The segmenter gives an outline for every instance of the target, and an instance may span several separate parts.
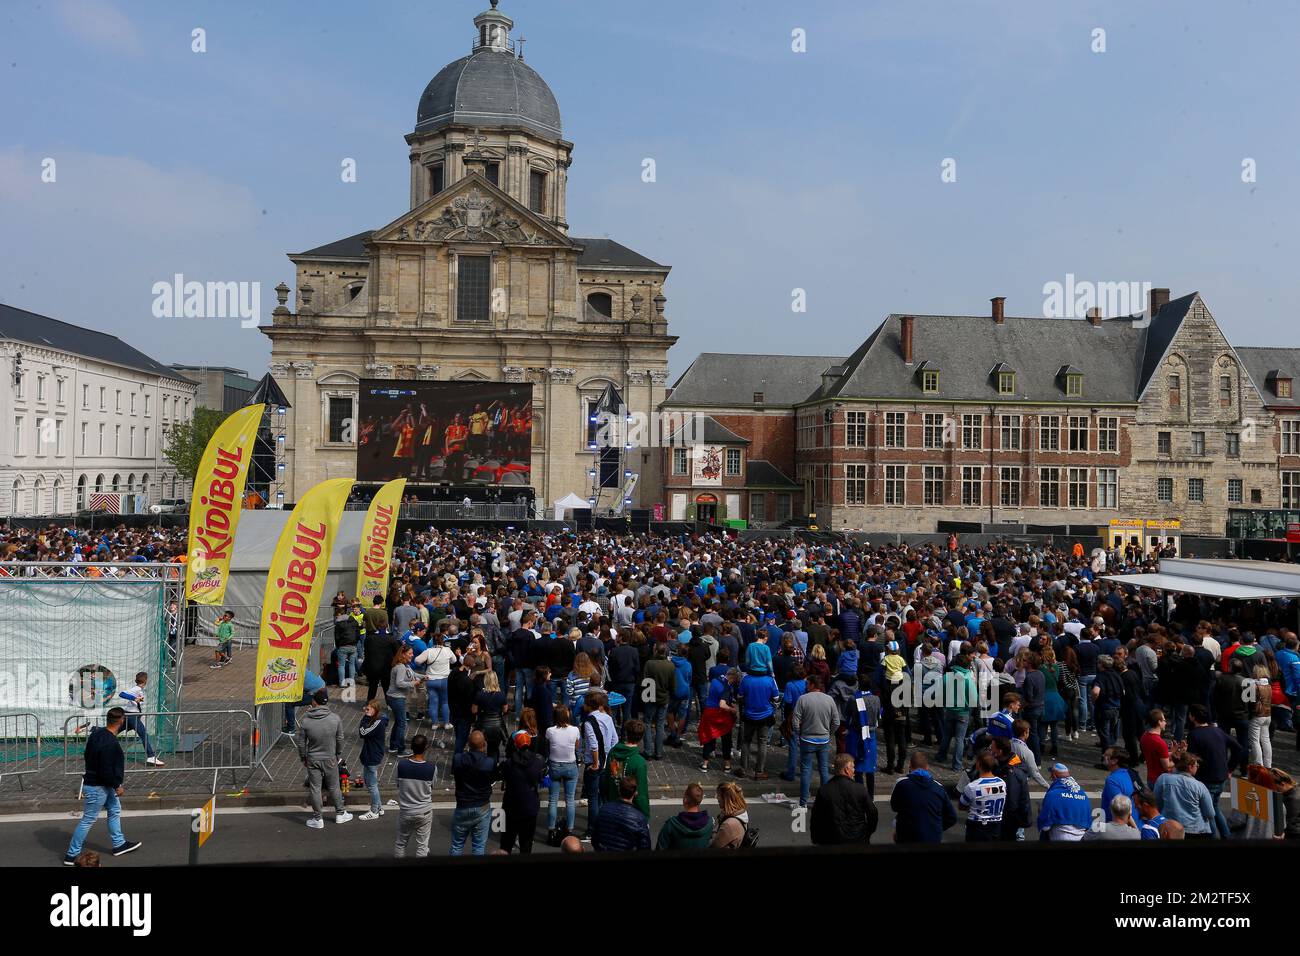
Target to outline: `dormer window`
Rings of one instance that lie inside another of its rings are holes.
[[[1281,398],[1292,398],[1292,378],[1277,379],[1276,386],[1277,396]]]
[[[931,361],[921,361],[916,368],[914,381],[919,382],[924,393],[929,394],[935,394],[939,392],[940,382],[940,369]]]
[[[1073,366],[1068,365],[1062,367],[1058,372],[1057,378],[1067,397],[1081,397],[1083,390],[1083,374],[1081,370]]]
[[[1277,398],[1289,399],[1293,397],[1292,382],[1290,375],[1281,370],[1273,370],[1267,373],[1266,382]]]
[[[1016,372],[1004,362],[1000,362],[990,371],[992,382],[999,395],[1014,395],[1016,391]]]

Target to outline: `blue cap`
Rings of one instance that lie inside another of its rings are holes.
[[[1052,769],[1054,773],[1069,773],[1069,768],[1062,763],[1058,762],[1053,765]]]

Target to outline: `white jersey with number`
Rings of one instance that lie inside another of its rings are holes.
[[[969,820],[981,823],[1001,822],[1006,798],[1006,785],[1003,779],[995,777],[982,777],[971,781],[962,791],[959,802],[962,807],[969,810]]]

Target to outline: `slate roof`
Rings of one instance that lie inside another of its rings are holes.
[[[1137,390],[1138,396],[1142,393],[1160,365],[1181,324],[1198,293],[1193,292],[1165,304],[1151,322],[1147,332],[1139,382]]]
[[[364,243],[373,234],[374,230],[365,231],[297,254],[295,255],[303,257],[336,258],[367,258]]]
[[[578,260],[579,267],[589,268],[614,267],[632,267],[666,271],[668,267],[654,261],[611,239],[605,238],[580,238],[572,237],[572,241],[585,247]]]
[[[522,127],[549,138],[559,138],[561,134],[560,111],[554,94],[537,72],[512,53],[481,47],[473,53],[446,65],[427,85],[419,102],[415,131],[421,133],[454,124],[477,127]]]
[[[1300,366],[1300,348],[1270,347],[1239,347],[1234,350],[1242,362],[1265,403],[1270,406],[1300,408]],[[1275,371],[1291,377],[1293,394],[1291,398],[1281,398],[1276,395],[1269,382],[1269,373]]]
[[[1070,366],[1083,373],[1083,395],[1074,401],[1101,403],[1134,403],[1146,334],[1133,317],[1104,320],[1098,327],[1085,320],[1046,319],[1039,317],[1006,317],[1002,325],[995,324],[990,316],[913,315],[913,365],[902,362],[900,330],[902,316],[893,313],[846,362],[847,372],[823,395],[820,389],[810,397],[939,400],[1011,400],[1037,402],[1065,401],[1063,366]],[[1003,363],[1016,373],[1014,396],[999,395],[993,370]],[[924,394],[918,370],[923,367],[940,371],[940,391],[936,394]]]
[[[664,404],[669,407],[691,407],[700,406],[735,407],[754,406],[754,392],[762,392],[764,397],[761,407],[788,407],[803,401],[819,386],[822,371],[845,362],[843,356],[765,355],[721,353],[701,353],[677,380],[669,397]]]
[[[51,348],[158,375],[175,381],[190,382],[187,378],[165,364],[158,362],[114,336],[100,331],[70,324],[56,319],[0,303],[0,337]]]
[[[611,239],[605,238],[572,238],[573,242],[584,247],[578,262],[580,268],[620,267],[641,268],[652,270],[668,270],[667,266],[658,263]],[[373,235],[374,230],[367,230],[351,236],[295,254],[294,257],[311,258],[365,259],[367,255],[364,243]]]
[[[706,444],[751,444],[750,440],[740,435],[718,422],[711,416],[705,415],[703,419],[703,433],[688,436]],[[688,431],[687,425],[683,424],[681,428],[677,429],[668,439],[669,445],[674,445],[682,434]]]
[[[759,459],[751,459],[747,462],[745,488],[788,488],[794,490],[798,490],[800,486],[777,467],[767,460]]]

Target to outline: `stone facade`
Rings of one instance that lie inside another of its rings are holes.
[[[1185,534],[1222,535],[1226,526],[1230,481],[1240,481],[1244,502],[1234,506],[1280,507],[1278,423],[1203,301],[1197,295],[1141,400],[1132,430],[1133,453],[1131,476],[1125,481],[1121,501],[1128,511],[1165,519],[1179,519]]]
[[[188,498],[190,487],[163,454],[170,429],[193,418],[197,384],[138,353],[141,365],[128,365],[114,357],[33,343],[46,336],[43,325],[54,320],[28,313],[20,327],[26,330],[22,337],[0,339],[0,406],[9,411],[0,425],[0,517],[65,515],[86,507],[91,492],[116,492],[145,496],[145,505],[167,498]],[[86,342],[97,343],[102,339],[88,335]]]
[[[573,143],[509,121],[477,128],[449,123],[406,136],[411,165],[410,211],[374,232],[290,257],[296,267],[296,308],[281,305],[264,331],[273,342],[271,372],[292,403],[286,445],[286,499],[293,500],[322,479],[355,476],[356,445],[328,440],[329,397],[356,399],[361,378],[532,382],[533,387],[532,481],[540,504],[569,495],[589,496],[588,407],[611,382],[633,412],[652,413],[664,398],[668,349],[676,339],[668,334],[663,291],[669,269],[637,256],[605,262],[584,259],[585,244],[568,236],[564,210]],[[465,298],[457,293],[462,257],[486,257],[491,303],[476,317],[457,314]],[[658,457],[648,450],[632,452],[627,466],[641,476],[633,507],[648,506],[661,482]],[[493,33],[493,47],[480,55],[507,58],[508,34]],[[508,22],[493,13],[491,25]]]

